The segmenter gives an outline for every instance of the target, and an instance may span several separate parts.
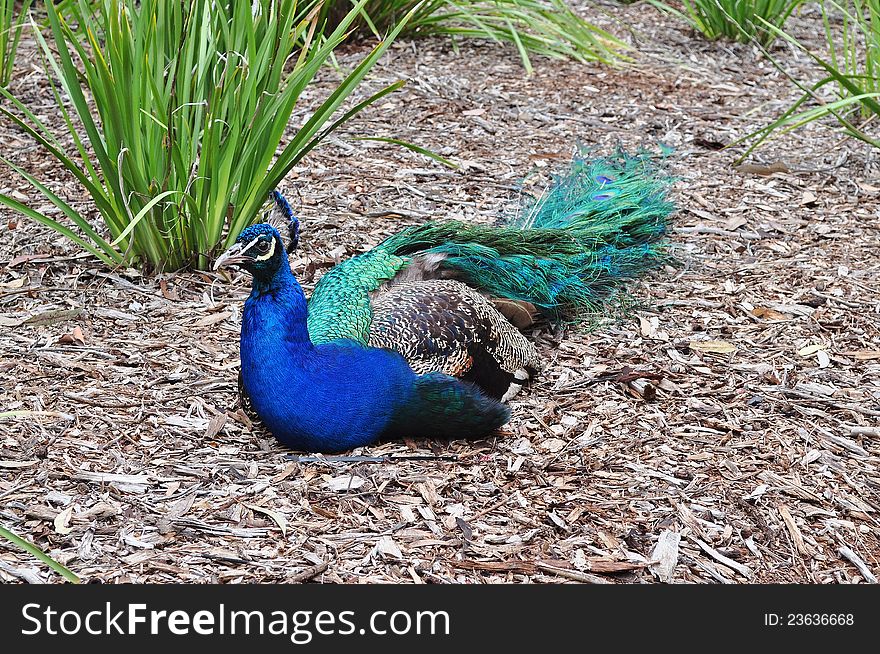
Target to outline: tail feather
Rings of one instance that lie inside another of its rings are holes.
[[[621,149],[610,156],[590,159],[582,152],[574,157],[567,173],[556,177],[547,191],[537,198],[526,198],[518,212],[507,221],[507,225],[521,229],[566,228],[574,222],[580,222],[579,230],[592,229],[603,238],[614,236],[619,246],[655,240],[673,207],[664,197],[670,180],[659,172],[657,164],[648,153],[628,154]]]
[[[473,247],[459,252],[444,261],[445,268],[454,270],[463,281],[493,296],[529,302],[554,319],[565,319],[598,310],[611,294],[625,281],[639,277],[647,270],[656,266],[665,256],[661,248],[646,244],[620,248],[608,246],[578,255],[547,257],[514,254],[508,255],[490,251],[475,252]]]
[[[507,423],[510,418],[510,408],[482,393],[476,386],[441,373],[430,373],[416,377],[413,396],[399,412],[388,429],[388,436],[399,437],[415,434],[444,438],[470,438],[483,436]]]
[[[418,252],[443,257],[440,269],[493,296],[530,302],[552,318],[568,318],[594,311],[625,281],[636,278],[668,259],[661,241],[666,233],[668,218],[674,208],[665,196],[669,181],[647,154],[631,156],[622,152],[600,159],[575,158],[567,174],[557,178],[542,198],[526,200],[522,209],[503,226],[495,227],[457,223],[430,223],[404,231],[383,244],[398,256]]]

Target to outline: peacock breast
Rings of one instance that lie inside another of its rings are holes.
[[[383,433],[400,407],[405,405],[411,395],[414,375],[402,359],[392,353],[365,347],[350,341],[335,341],[324,345],[305,348],[295,344],[263,343],[261,347],[242,348],[242,381],[254,409],[274,436],[291,448],[309,451],[341,451],[373,442]]]

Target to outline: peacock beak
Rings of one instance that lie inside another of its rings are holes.
[[[251,257],[242,254],[242,245],[239,243],[235,243],[215,261],[213,268],[215,271],[223,267],[227,267],[236,265],[240,266],[245,263],[252,262]]]

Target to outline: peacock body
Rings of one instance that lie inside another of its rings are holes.
[[[504,404],[541,365],[533,344],[519,330],[537,312],[555,320],[575,318],[598,309],[624,281],[635,278],[664,260],[663,238],[672,206],[665,197],[668,181],[646,155],[630,156],[618,151],[614,156],[594,159],[576,156],[568,173],[556,180],[549,190],[498,227],[437,220],[402,230],[367,252],[338,264],[320,279],[308,303],[290,269],[280,232],[268,223],[246,228],[215,265],[236,264],[251,272],[254,282],[242,316],[240,385],[243,397],[269,430],[287,446],[307,451],[339,451],[400,435],[450,437],[482,436],[507,422],[510,412]],[[290,247],[295,247],[300,227],[283,197],[275,193],[276,204],[290,225]]]

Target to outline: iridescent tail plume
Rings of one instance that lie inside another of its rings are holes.
[[[640,276],[667,259],[662,242],[674,207],[665,196],[671,181],[647,154],[629,155],[620,150],[612,156],[590,159],[577,155],[566,173],[556,178],[548,190],[538,198],[527,198],[520,210],[501,227],[434,222],[401,232],[380,246],[395,254],[428,253],[442,256],[442,269],[492,296],[530,302],[553,319],[566,319],[597,311],[621,283]]]

